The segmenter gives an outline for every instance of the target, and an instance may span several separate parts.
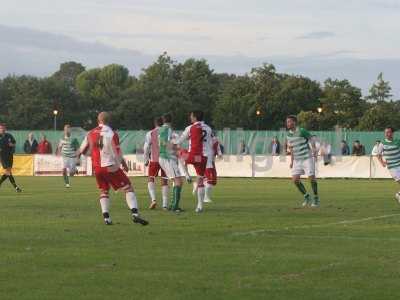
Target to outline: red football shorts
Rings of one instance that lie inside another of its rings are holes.
[[[161,176],[162,178],[166,178],[167,177],[164,171],[161,167],[159,163],[157,162],[152,162],[152,160],[149,164],[148,169],[148,176],[151,177],[157,177],[161,169]]]
[[[95,175],[98,187],[101,190],[109,190],[111,185],[114,190],[118,190],[128,185],[132,185],[129,179],[122,169],[118,169],[118,170],[114,172],[110,172],[108,168],[106,167],[94,167]]]
[[[186,164],[190,164],[194,166],[197,176],[202,176],[204,177],[206,169],[207,159],[207,157],[200,155],[195,155],[189,152],[188,152],[187,156],[185,160]]]

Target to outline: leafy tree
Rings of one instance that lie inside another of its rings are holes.
[[[391,87],[389,82],[388,81],[384,81],[383,77],[383,73],[380,73],[377,78],[377,80],[369,90],[369,94],[366,99],[375,102],[381,102],[390,100],[393,95],[391,93],[390,95],[391,89]]]
[[[321,103],[323,110],[321,114],[321,121],[323,125],[321,129],[331,129],[336,125],[347,128],[355,128],[357,125],[359,120],[363,115],[367,107],[366,101],[362,97],[361,91],[359,88],[352,86],[348,80],[339,80],[327,79],[324,84],[323,93],[321,100]]]
[[[226,81],[224,85],[217,101],[213,116],[214,124],[218,129],[229,128],[234,129],[238,128],[248,129],[255,128],[257,120],[256,117],[257,98],[254,81],[248,76],[237,76],[236,78]]]
[[[68,84],[68,86],[74,87],[75,86],[75,82],[78,75],[85,71],[85,67],[81,64],[76,62],[70,61],[72,62],[66,62],[61,64],[59,70],[52,75],[52,77],[58,81],[62,81]]]
[[[369,131],[378,130],[383,130],[386,126],[391,126],[395,128],[400,128],[400,103],[390,101],[392,102],[380,102],[372,106],[368,109],[360,120],[359,124],[356,129]]]

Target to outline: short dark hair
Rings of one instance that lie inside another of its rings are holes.
[[[171,114],[167,113],[163,115],[162,118],[163,123],[170,123],[172,122],[172,118]]]
[[[203,111],[197,110],[195,110],[190,113],[195,117],[197,121],[203,121],[204,117],[204,115]]]
[[[154,124],[158,126],[162,126],[163,124],[163,118],[161,117],[158,117],[154,118]]]
[[[389,129],[393,132],[395,132],[395,129],[393,127],[389,126],[388,126],[384,129]]]
[[[288,115],[286,119],[290,119],[297,123],[297,116],[293,115]]]

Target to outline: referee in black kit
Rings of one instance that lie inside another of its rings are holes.
[[[11,183],[14,187],[17,192],[23,191],[18,187],[12,174],[13,160],[13,155],[15,151],[16,142],[14,138],[10,133],[6,133],[6,127],[4,124],[0,124],[0,161],[2,166],[5,170],[5,172],[0,179],[0,186],[8,178]]]

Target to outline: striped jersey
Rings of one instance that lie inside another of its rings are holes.
[[[165,124],[159,128],[158,133],[159,153],[159,157],[165,159],[177,159],[176,153],[174,152],[172,148],[171,149],[174,136],[172,129],[169,125]]]
[[[158,139],[159,131],[159,127],[157,127],[147,133],[145,137],[144,150],[144,154],[145,160],[149,160],[148,159],[152,162],[158,162],[159,156],[159,144]]]
[[[66,136],[60,140],[59,144],[59,148],[63,157],[71,158],[75,158],[76,156],[76,152],[79,147],[79,144],[77,140]]]
[[[311,156],[311,150],[309,144],[309,140],[311,136],[311,135],[308,131],[303,128],[296,128],[296,130],[295,131],[289,130],[287,136],[287,140],[289,147],[291,147],[293,154],[295,160],[305,160],[310,158]]]
[[[400,166],[400,141],[399,139],[387,140],[389,139],[384,139],[379,147],[379,149],[378,153],[382,155],[385,160],[387,164],[387,168],[390,169],[399,168]]]

